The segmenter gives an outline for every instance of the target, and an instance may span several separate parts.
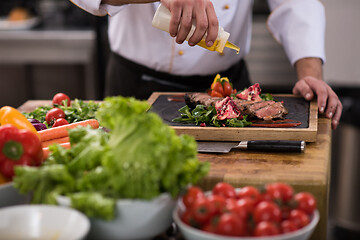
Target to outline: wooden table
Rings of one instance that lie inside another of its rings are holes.
[[[309,191],[316,197],[320,214],[320,221],[311,239],[317,240],[326,239],[327,227],[328,209],[330,182],[331,144],[331,121],[323,116],[319,116],[317,140],[315,143],[307,143],[305,153],[272,153],[256,152],[240,150],[233,150],[229,153],[225,154],[198,154],[198,158],[202,161],[208,161],[211,165],[211,169],[208,175],[199,185],[208,190],[212,188],[217,182],[224,181],[232,184],[237,187],[241,187],[247,185],[260,186],[266,183],[281,181],[292,185],[296,191]]]
[[[317,240],[326,239],[327,227],[328,209],[330,182],[331,144],[331,121],[323,116],[319,116],[317,140],[315,143],[307,143],[305,153],[271,153],[257,152],[238,150],[233,150],[229,153],[225,154],[198,154],[199,161],[208,161],[211,165],[211,169],[208,175],[199,185],[206,190],[211,189],[217,182],[224,181],[230,183],[236,187],[241,187],[247,185],[260,186],[266,183],[281,181],[292,185],[296,191],[309,191],[316,197],[320,214],[320,221],[311,239]],[[34,100],[30,100],[19,107],[19,111],[30,111],[41,105],[50,105],[52,101]]]

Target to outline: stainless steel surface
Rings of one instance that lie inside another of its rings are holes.
[[[237,148],[242,149],[247,149],[247,147],[248,141],[241,141],[237,147]]]
[[[32,74],[37,74],[34,72],[29,72],[30,67],[42,65],[51,66],[61,65],[68,66],[80,66],[83,75],[83,79],[78,77],[73,81],[84,81],[82,84],[85,94],[85,99],[97,99],[98,85],[96,75],[96,33],[92,30],[32,30],[10,31],[0,31],[0,66],[28,66],[25,78],[21,80],[24,82],[30,82],[32,78]]]
[[[301,141],[301,152],[304,152],[306,147],[306,145],[305,141]]]

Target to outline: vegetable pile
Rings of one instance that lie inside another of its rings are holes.
[[[147,112],[150,106],[146,102],[133,99],[135,98],[110,97],[104,100],[97,111],[96,116],[102,126],[110,130],[108,133],[100,129],[95,129],[80,127],[69,130],[71,149],[66,149],[58,145],[52,145],[48,148],[51,152],[44,165],[38,168],[28,167],[17,167],[15,171],[14,186],[22,193],[33,192],[33,203],[41,203],[56,204],[56,196],[63,195],[70,197],[73,206],[91,217],[98,217],[109,220],[114,218],[115,201],[122,198],[139,199],[151,199],[164,192],[168,192],[174,197],[189,184],[196,182],[208,172],[209,165],[198,161],[196,141],[188,135],[177,136],[174,130],[162,122],[161,118],[153,112]]]
[[[76,99],[72,102],[67,95],[63,93],[58,93],[53,96],[52,106],[42,106],[38,107],[33,111],[29,113],[23,113],[33,124],[36,128],[40,131],[46,128],[56,127],[67,124],[82,121],[89,119],[94,119],[96,111],[99,107],[99,103],[92,101],[86,101]],[[42,125],[38,124],[41,123]]]
[[[185,212],[180,217],[182,221],[192,227],[214,234],[230,236],[264,236],[277,235],[295,231],[308,225],[316,208],[316,201],[313,195],[307,192],[294,193],[293,188],[287,184],[278,182],[265,185],[263,191],[251,186],[247,186],[240,189],[236,189],[231,185],[224,182],[217,183],[209,194],[204,193],[201,189],[195,186],[190,187],[182,198],[182,201],[186,208]]]

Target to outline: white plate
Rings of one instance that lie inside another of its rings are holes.
[[[30,29],[34,27],[40,23],[40,18],[38,17],[34,17],[21,21],[10,21],[6,18],[2,17],[1,19],[0,17],[0,30],[25,30]]]

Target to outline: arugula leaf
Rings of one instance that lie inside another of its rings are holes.
[[[260,94],[260,96],[263,101],[267,101],[274,100],[273,95],[269,93],[265,93],[267,94]]]
[[[189,107],[186,105],[178,110],[181,114],[181,116],[172,120],[173,122],[186,123],[194,123],[197,125],[204,123],[211,126],[220,127],[243,127],[251,125],[251,122],[247,121],[247,116],[243,116],[242,119],[237,118],[237,119],[233,118],[233,119],[218,120],[216,111],[215,107],[211,106],[207,108],[204,105],[198,104],[191,112]]]

